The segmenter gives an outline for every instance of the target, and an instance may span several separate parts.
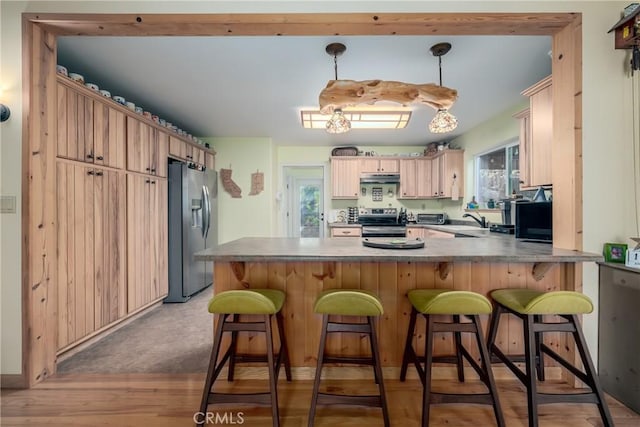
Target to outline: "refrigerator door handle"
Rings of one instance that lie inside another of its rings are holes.
[[[206,185],[203,185],[202,190],[202,197],[204,210],[203,215],[202,222],[203,220],[202,227],[202,235],[205,240],[209,230],[211,219],[210,217],[211,213],[211,209],[209,197],[209,193]]]

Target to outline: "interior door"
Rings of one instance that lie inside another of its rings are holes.
[[[292,233],[292,237],[308,237],[317,238],[324,237],[323,179],[317,178],[294,178],[292,195],[293,197],[293,206],[291,210]]]

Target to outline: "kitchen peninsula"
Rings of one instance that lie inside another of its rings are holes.
[[[291,361],[294,367],[315,367],[321,327],[321,316],[315,314],[313,308],[316,297],[322,290],[340,288],[363,289],[375,292],[381,298],[385,312],[380,318],[378,330],[383,367],[400,367],[411,306],[405,295],[409,290],[419,288],[449,288],[475,291],[488,296],[491,290],[501,288],[527,288],[545,290],[582,290],[573,288],[581,263],[601,261],[601,255],[554,248],[550,244],[520,242],[512,238],[489,237],[477,238],[426,239],[424,249],[380,249],[363,246],[359,239],[242,238],[196,254],[196,259],[214,262],[214,292],[246,288],[275,288],[287,292],[283,311]],[[501,325],[497,343],[510,354],[523,354],[522,327],[518,319],[510,319]],[[368,342],[356,336],[330,336],[326,351],[339,348],[343,354],[357,355],[368,351]],[[452,339],[446,334],[436,340],[435,354],[451,353],[453,349]],[[548,333],[545,342],[560,354],[567,355],[563,339]],[[264,344],[262,338],[253,341],[249,338],[239,342],[238,351],[259,350]],[[424,335],[416,333],[417,348],[424,348]]]

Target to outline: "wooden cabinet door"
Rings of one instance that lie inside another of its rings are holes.
[[[128,271],[127,307],[129,313],[138,309],[167,294],[168,290],[168,253],[167,180],[143,176],[127,175],[127,250],[129,254]]]
[[[58,108],[57,157],[59,157],[92,163],[94,159],[94,147],[93,110],[94,104],[93,100],[62,84],[57,84]]]
[[[206,154],[205,152],[205,164],[206,168],[210,170],[214,170],[215,168],[215,156],[211,153],[207,152]]]
[[[169,136],[169,154],[175,157],[186,160],[186,146],[185,148],[186,143],[180,139],[173,136]]]
[[[395,173],[399,172],[399,160],[395,159],[380,159],[379,162],[379,170],[380,172],[389,173]]]
[[[331,238],[342,237],[361,237],[361,227],[332,227],[331,230]]]
[[[531,128],[530,163],[531,167],[530,174],[530,185],[534,186],[547,185],[552,184],[551,167],[551,153],[553,133],[553,125],[552,118],[553,114],[552,95],[552,86],[550,85],[531,96],[530,101],[530,124]]]
[[[333,157],[331,161],[332,191],[332,198],[337,199],[357,199],[359,194],[359,176],[360,172],[358,159],[340,159]]]
[[[143,173],[149,173],[150,169],[149,160],[149,127],[133,117],[127,117],[127,170]]]
[[[127,179],[127,252],[128,256],[127,275],[127,310],[129,314],[145,304],[146,298],[144,294],[146,277],[148,277],[148,255],[150,250],[148,217],[151,213],[147,211],[149,204],[150,178],[128,174]]]
[[[416,198],[416,159],[402,159],[399,161],[400,181],[399,191],[397,197],[399,199]]]
[[[58,162],[56,166],[57,191],[58,243],[57,251],[58,313],[58,349],[62,349],[84,337],[95,330],[94,315],[94,183],[93,167]]]
[[[126,248],[126,178],[124,173],[100,169],[96,168],[94,178],[94,226],[95,244],[94,248],[95,268],[94,276],[95,300],[95,330],[105,326],[127,315]]]
[[[433,197],[432,182],[433,178],[431,172],[432,166],[432,159],[421,158],[415,160],[416,164],[416,198],[429,198]]]
[[[407,238],[411,239],[424,238],[425,236],[424,228],[420,227],[407,227],[406,231],[407,237]]]
[[[520,188],[530,187],[531,185],[530,173],[531,169],[531,150],[530,143],[531,145],[530,124],[530,109],[528,108],[514,115],[515,118],[519,120],[520,124],[519,143],[519,180]]]
[[[365,173],[374,173],[379,172],[379,160],[374,158],[364,158],[359,161],[360,171],[360,172]]]
[[[155,253],[154,286],[152,292],[152,300],[168,295],[168,184],[167,180],[160,179],[156,179],[154,184],[152,184],[152,191],[155,191],[155,202],[152,207],[155,209],[154,224],[150,232],[154,241]]]
[[[190,144],[189,144],[185,142],[183,143],[184,147],[184,158],[188,161],[194,161],[194,147]]]
[[[205,151],[196,147],[193,147],[193,162],[202,165],[206,164],[205,163]]]
[[[159,129],[155,129],[156,137],[156,154],[153,160],[155,163],[156,175],[160,177],[167,177],[168,161],[169,139],[169,135],[165,132]]]
[[[93,117],[94,135],[94,164],[99,165],[123,169],[125,166],[126,123],[125,114],[100,102],[94,102],[94,113]]]
[[[464,179],[464,150],[448,150],[439,157],[439,180],[438,191],[439,197],[451,198],[454,193],[454,187],[456,187],[455,193],[457,193],[458,197],[463,197]]]

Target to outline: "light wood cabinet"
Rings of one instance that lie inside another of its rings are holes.
[[[521,174],[521,183],[523,187],[547,186],[552,185],[551,166],[551,156],[553,136],[553,127],[552,80],[551,75],[522,92],[523,96],[528,96],[530,101],[529,116],[520,118],[522,127],[529,127],[521,132],[521,137],[525,137],[525,150],[521,150],[521,159],[526,175]]]
[[[514,117],[519,120],[520,125],[519,134],[519,179],[520,189],[524,188],[531,187],[530,168],[531,150],[530,146],[531,142],[530,129],[530,109],[528,108],[515,114]]]
[[[214,154],[206,150],[193,145],[174,136],[169,136],[169,154],[174,157],[178,158],[187,162],[192,162],[201,165],[203,165],[209,169],[215,169],[215,161]]]
[[[166,133],[144,122],[133,117],[127,117],[127,169],[136,172],[163,177],[166,177],[167,171],[167,157],[168,151]]]
[[[407,226],[406,230],[406,234],[408,239],[415,239],[419,238],[423,239],[425,235],[425,230],[423,227]]]
[[[167,216],[167,180],[152,177],[129,174],[127,178],[127,247],[129,255],[128,274],[128,312],[132,312],[168,294],[168,248],[167,233],[168,229]]]
[[[446,150],[432,159],[431,166],[431,170],[432,180],[431,187],[435,197],[444,198],[451,198],[456,192],[459,198],[464,196],[464,150]]]
[[[206,152],[205,155],[205,167],[210,170],[214,170],[215,168],[215,157],[212,153]]]
[[[360,183],[360,168],[359,159],[355,158],[349,158],[331,157],[331,164],[332,190],[332,198],[337,199],[357,199],[359,195]]]
[[[361,227],[331,227],[331,237],[361,237]]]
[[[416,159],[401,159],[399,162],[400,182],[397,197],[399,199],[414,199],[417,197],[416,176]]]
[[[65,348],[126,315],[126,253],[125,242],[126,190],[124,173],[81,164],[58,162],[56,174],[57,185],[58,249],[58,349]]]
[[[433,159],[425,158],[420,158],[415,160],[416,164],[416,198],[424,199],[434,197],[436,190],[432,190],[433,184],[432,169]]]
[[[399,172],[399,159],[388,159],[366,158],[367,157],[360,159],[360,172],[365,173],[395,173]]]
[[[110,106],[105,103],[96,101],[89,95],[84,94],[73,88],[59,82],[57,86],[58,106],[57,157],[121,169],[125,167],[125,151],[126,125],[125,114],[117,109]]]

